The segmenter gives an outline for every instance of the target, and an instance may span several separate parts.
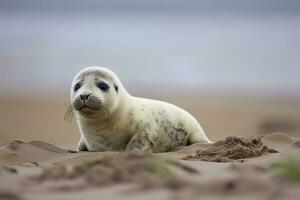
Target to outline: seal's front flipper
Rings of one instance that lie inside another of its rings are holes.
[[[130,152],[139,153],[143,153],[152,152],[153,143],[152,145],[152,143],[146,135],[142,134],[138,134],[131,138],[131,139],[127,145],[126,147],[126,151]]]
[[[78,151],[88,151],[88,149],[85,143],[81,138],[78,145]]]

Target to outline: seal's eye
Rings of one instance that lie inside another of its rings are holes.
[[[74,92],[76,92],[79,88],[80,90],[81,84],[80,83],[76,83],[74,87]]]
[[[109,89],[109,85],[105,84],[107,83],[101,82],[99,83],[97,83],[97,87],[103,91],[105,92]]]

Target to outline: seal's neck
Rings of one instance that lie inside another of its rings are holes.
[[[131,104],[132,98],[129,94],[124,94],[121,99],[119,99],[118,105],[114,112],[113,112],[110,120],[116,123],[121,120],[127,117],[128,110],[130,110],[132,103]]]

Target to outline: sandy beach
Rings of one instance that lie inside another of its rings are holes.
[[[274,133],[261,137],[242,138],[238,137],[228,137],[213,144],[196,144],[186,147],[179,147],[172,152],[142,155],[138,154],[114,152],[86,152],[74,153],[43,141],[33,141],[29,142],[13,141],[0,147],[0,199],[18,200],[23,199],[37,199],[41,200],[60,199],[96,199],[100,198],[109,199],[198,199],[206,198],[213,199],[275,199],[296,199],[300,194],[299,169],[300,138],[294,138],[282,133]],[[289,172],[286,168],[294,168],[294,172]]]
[[[221,104],[204,98],[192,100],[187,98],[176,98],[178,102],[172,102],[185,108],[200,120],[208,135],[216,143],[212,144],[196,144],[186,147],[179,147],[170,152],[153,154],[139,155],[121,152],[84,152],[74,153],[79,136],[75,121],[71,123],[64,121],[63,116],[68,105],[67,101],[55,99],[46,99],[16,98],[1,98],[1,110],[0,117],[2,121],[0,140],[0,199],[17,200],[21,199],[46,200],[59,199],[66,200],[73,199],[173,199],[275,199],[296,199],[300,194],[299,159],[300,149],[299,126],[299,107],[296,101],[290,102],[260,102],[252,101],[252,103],[225,101]]]

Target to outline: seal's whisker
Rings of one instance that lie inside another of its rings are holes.
[[[104,109],[102,109],[105,115],[106,119],[110,119],[111,118],[111,114],[109,108],[110,107],[103,102],[105,101],[104,97],[98,97],[100,101],[101,107]]]
[[[109,109],[107,105],[103,104],[102,107],[103,105],[103,109],[105,113],[106,117],[106,119],[110,119],[111,117],[111,115]]]
[[[68,123],[72,122],[74,116],[74,112],[72,104],[71,106],[70,104],[64,116],[64,121],[65,119]]]
[[[66,111],[64,116],[64,120],[69,122],[70,111],[70,107],[69,105],[67,110],[68,111]]]
[[[105,114],[106,119],[108,119],[108,113],[107,109],[105,105],[102,105],[103,109],[103,110]]]

